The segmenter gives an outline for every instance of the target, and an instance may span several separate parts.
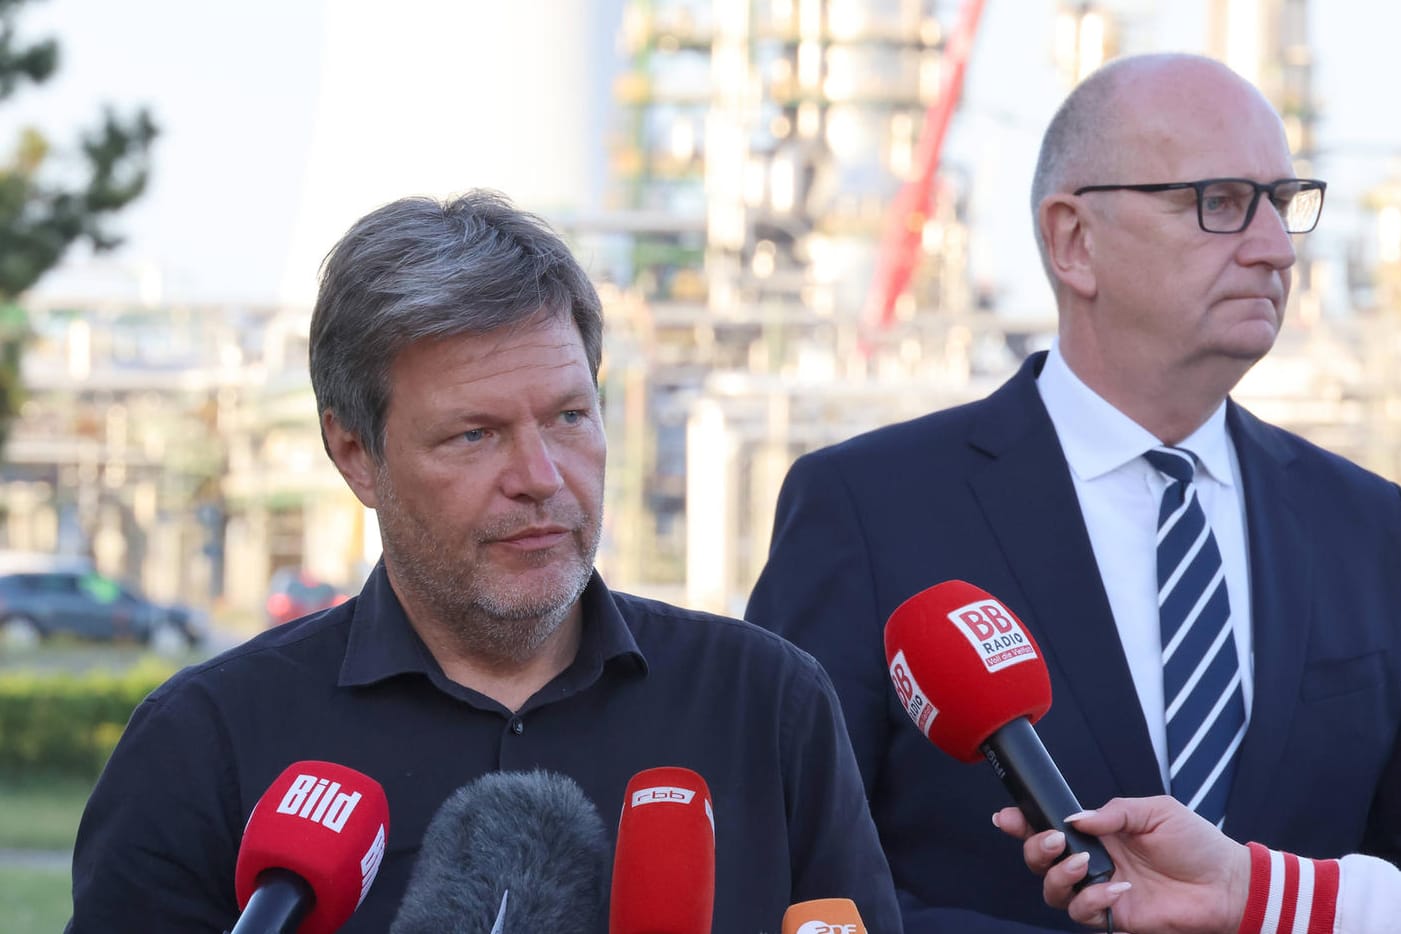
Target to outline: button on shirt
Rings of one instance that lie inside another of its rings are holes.
[[[1077,497],[1158,762],[1164,789],[1169,787],[1161,643],[1158,619],[1156,541],[1159,504],[1168,481],[1142,457],[1143,453],[1164,443],[1091,390],[1071,371],[1055,343],[1036,382],[1068,462]],[[1242,660],[1242,684],[1248,720],[1253,693],[1248,552],[1239,465],[1225,425],[1224,402],[1197,431],[1177,445],[1196,454],[1200,463],[1193,482],[1222,554],[1238,658]]]
[[[894,891],[829,678],[809,655],[758,627],[609,591],[596,574],[582,597],[584,625],[576,661],[515,711],[447,679],[407,620],[380,565],[353,601],[266,633],[174,677],[140,705],[91,797],[79,830],[74,857],[74,932],[221,932],[235,922],[234,868],[241,835],[252,808],[275,777],[293,761],[316,759],[344,764],[379,781],[389,800],[388,850],[371,891],[342,931],[382,933],[390,928],[426,828],[440,803],[457,788],[489,771],[546,768],[572,777],[596,805],[608,834],[615,835],[627,781],[643,769],[665,765],[694,769],[707,781],[714,803],[717,847],[714,931],[730,934],[774,934],[790,903],[824,897],[853,897],[872,932],[900,930]]]

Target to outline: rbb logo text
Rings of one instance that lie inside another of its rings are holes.
[[[798,928],[796,934],[858,934],[859,930],[858,925],[853,923],[830,923],[817,920],[805,922]]]
[[[647,804],[662,803],[670,803],[689,804],[695,796],[695,790],[674,786],[656,786],[638,790],[633,793],[630,804],[635,807]]]
[[[947,617],[965,635],[991,673],[1011,665],[1036,658],[1036,652],[1017,618],[1002,604],[991,598],[966,605],[950,612]]]
[[[298,774],[276,808],[278,813],[292,814],[315,822],[339,834],[362,797],[360,792],[349,793],[341,792],[341,783],[307,774]]]

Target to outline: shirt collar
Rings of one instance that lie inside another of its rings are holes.
[[[1213,413],[1203,425],[1176,446],[1189,450],[1195,454],[1201,467],[1213,480],[1227,487],[1234,486],[1234,472],[1231,466],[1230,441],[1225,419],[1226,407],[1224,401]]]
[[[342,686],[368,685],[400,674],[413,673],[441,677],[441,669],[408,620],[389,581],[382,560],[373,569],[355,601],[347,645],[338,683]],[[578,689],[597,679],[606,663],[616,658],[634,658],[636,669],[645,674],[646,661],[607,586],[595,570],[580,599],[583,611],[583,630],[576,660],[558,678],[569,680]]]
[[[584,627],[578,654],[570,670],[583,669],[580,674],[596,674],[603,665],[616,659],[628,658],[634,660],[638,671],[645,674],[647,670],[646,660],[627,621],[621,613],[611,592],[595,569],[580,599],[583,613]]]
[[[1082,481],[1094,480],[1140,458],[1146,450],[1163,445],[1161,441],[1097,394],[1074,374],[1059,351],[1059,340],[1054,340],[1037,380],[1037,387],[1053,424],[1071,470]],[[1213,479],[1229,487],[1233,483],[1223,402],[1202,425],[1178,446],[1192,451]]]

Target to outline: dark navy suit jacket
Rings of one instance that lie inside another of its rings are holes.
[[[1091,808],[1115,796],[1164,794],[1157,763],[1061,447],[1034,383],[1045,355],[1040,353],[994,394],[980,401],[877,430],[798,459],[779,496],[770,557],[750,600],[746,618],[775,630],[814,654],[828,669],[838,690],[878,827],[903,901],[907,934],[1029,930],[1013,921],[1046,928],[1080,929],[1042,903],[1040,883],[1024,869],[1018,844],[992,827],[989,815],[1012,801],[990,767],[958,763],[931,745],[909,722],[892,689],[883,654],[882,626],[898,603],[943,580],[963,579],[986,589],[1017,613],[1045,651],[1054,703],[1036,729],[1083,805]],[[1228,404],[1227,424],[1240,458],[1248,525],[1255,696],[1224,825],[1232,836],[1319,858],[1365,850],[1398,861],[1401,841],[1401,488]]]

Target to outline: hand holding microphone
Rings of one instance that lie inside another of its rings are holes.
[[[1331,910],[1321,903],[1336,895],[1336,873],[1312,863],[1313,886],[1297,887],[1303,863],[1286,853],[1277,862],[1264,855],[1264,865],[1278,866],[1282,879],[1269,886],[1269,873],[1253,872],[1251,849],[1230,839],[1209,822],[1169,795],[1144,798],[1116,798],[1076,819],[1075,826],[1101,839],[1115,861],[1119,885],[1079,887],[1079,873],[1063,862],[1053,833],[1031,834],[1023,815],[1017,808],[1005,808],[994,815],[994,822],[1006,834],[1024,840],[1023,855],[1028,868],[1043,878],[1043,897],[1049,906],[1066,910],[1080,924],[1100,925],[1107,909],[1112,909],[1118,926],[1140,934],[1206,934],[1249,929],[1241,923],[1248,902],[1261,881],[1282,907],[1292,894],[1307,896],[1294,916],[1327,915],[1327,924],[1313,923],[1307,929],[1333,931]]]
[[[370,777],[344,766],[322,761],[299,761],[287,767],[257,802],[245,828],[236,863],[235,890],[241,914],[232,934],[291,934],[332,934],[346,922],[368,892],[382,861],[388,834],[388,805],[382,787]]]
[[[884,636],[889,671],[902,704],[921,732],[943,751],[964,762],[989,761],[1033,827],[1039,831],[1053,828],[1066,834],[1066,854],[1089,853],[1089,867],[1083,884],[1108,881],[1115,868],[1101,842],[1069,825],[1064,818],[1083,810],[1031,725],[1051,707],[1050,678],[1036,643],[1015,614],[985,591],[962,581],[947,581],[916,594],[897,607],[886,624]]]

